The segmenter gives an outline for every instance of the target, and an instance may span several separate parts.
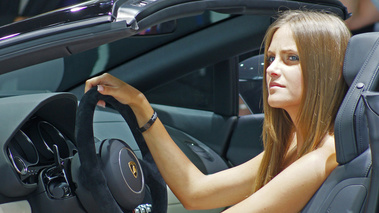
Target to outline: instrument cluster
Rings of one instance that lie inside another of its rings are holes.
[[[36,183],[39,172],[44,169],[53,166],[64,166],[62,161],[74,155],[76,151],[74,144],[57,128],[49,122],[38,117],[33,117],[19,130],[16,133],[9,143],[7,149],[8,156],[15,170],[23,183],[28,184]]]

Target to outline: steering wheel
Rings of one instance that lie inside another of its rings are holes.
[[[167,191],[166,184],[161,176],[142,135],[138,129],[138,125],[134,113],[128,105],[123,105],[111,96],[105,96],[99,93],[95,88],[91,88],[83,97],[80,102],[77,113],[76,128],[76,139],[78,152],[73,158],[71,165],[72,180],[76,184],[76,188],[75,192],[81,203],[87,212],[111,213],[132,212],[144,200],[146,190],[146,196],[151,195],[153,212],[167,212]],[[96,105],[99,100],[103,100],[110,105],[120,113],[127,123],[139,147],[142,154],[142,161],[138,159],[130,147],[123,141],[116,139],[108,139],[103,141],[97,154],[94,137],[93,128],[93,116]]]

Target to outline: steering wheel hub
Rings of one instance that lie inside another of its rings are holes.
[[[103,171],[107,180],[108,186],[119,205],[126,209],[130,209],[141,203],[144,197],[145,183],[142,169],[137,157],[128,145],[123,141],[116,139],[109,139],[102,142],[100,155],[103,165]]]

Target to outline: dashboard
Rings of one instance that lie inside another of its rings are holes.
[[[71,165],[77,155],[77,151],[75,139],[75,126],[78,101],[75,95],[70,93],[43,93],[1,98],[0,105],[0,119],[3,123],[0,128],[0,146],[3,150],[0,154],[0,173],[0,204],[8,203],[18,205],[16,201],[27,202],[33,212],[46,213],[54,209],[54,212],[85,212],[76,194],[76,185]],[[126,142],[131,148],[138,158],[143,158],[131,131],[122,116],[116,111],[110,108],[99,108],[95,110],[93,126],[95,141],[95,146],[99,146],[104,139],[117,138]],[[228,167],[219,156],[201,142],[179,130],[172,127],[166,126],[167,130],[173,139],[192,162],[205,173],[212,173]],[[180,203],[169,189],[168,206],[176,211]],[[162,118],[169,116],[165,111],[171,110],[159,105],[153,105]]]
[[[45,205],[57,208],[56,204],[53,204],[49,201],[60,199],[66,199],[64,203],[71,202],[73,206],[80,206],[71,187],[69,177],[69,161],[76,153],[75,142],[75,120],[77,105],[77,100],[74,95],[67,93],[42,93],[40,94],[27,95],[2,98],[0,102],[0,120],[4,122],[0,129],[0,146],[3,150],[0,154],[0,167],[2,175],[0,177],[0,191],[2,204],[4,196],[9,200],[24,200],[30,197],[29,202],[34,210],[38,210]]]
[[[49,197],[54,198],[63,198],[72,195],[69,185],[68,178],[63,169],[66,165],[68,161],[77,151],[71,140],[56,127],[54,125],[38,116],[33,116],[17,131],[6,147],[7,154],[12,165],[23,185],[28,185],[38,183],[38,174],[43,170],[45,170],[42,175]],[[56,184],[61,185],[60,187],[56,188]]]

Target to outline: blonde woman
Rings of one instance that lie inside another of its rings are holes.
[[[150,150],[164,179],[171,189],[187,209],[205,209],[232,206],[224,212],[298,212],[302,209],[332,171],[337,166],[333,131],[336,114],[347,88],[342,75],[342,67],[345,50],[351,33],[340,19],[332,15],[315,12],[290,11],[283,13],[279,19],[269,27],[265,39],[265,70],[263,91],[265,119],[263,130],[264,151],[253,159],[239,166],[210,175],[205,175],[199,171],[174,143],[158,118],[143,135]],[[101,94],[113,96],[122,103],[130,105],[136,116],[141,127],[151,118],[154,111],[143,94],[124,82],[108,74],[104,74],[86,81],[86,91],[95,86]]]

